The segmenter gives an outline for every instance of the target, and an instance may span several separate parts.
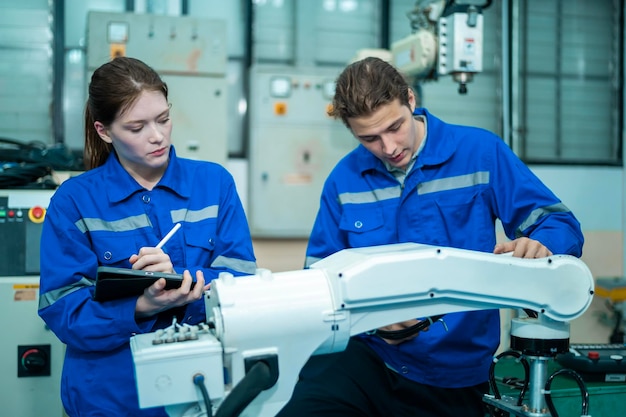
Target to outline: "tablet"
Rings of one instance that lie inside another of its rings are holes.
[[[100,266],[97,270],[96,282],[94,296],[95,301],[105,301],[122,298],[141,295],[145,289],[161,278],[166,278],[166,285],[165,289],[172,289],[180,287],[183,278],[182,274],[173,273],[155,272],[125,268]]]

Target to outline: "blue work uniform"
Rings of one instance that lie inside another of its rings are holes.
[[[62,400],[69,416],[166,416],[163,408],[139,409],[129,339],[134,334],[150,332],[171,325],[175,315],[178,323],[196,324],[206,320],[204,300],[199,300],[186,306],[166,311],[148,319],[135,320],[136,296],[98,303],[92,299],[97,266],[106,266],[130,268],[129,258],[143,247],[153,247],[179,222],[182,226],[162,249],[169,254],[175,271],[181,273],[187,268],[194,278],[196,270],[202,270],[207,282],[224,270],[238,276],[255,273],[256,265],[249,228],[232,176],[221,166],[214,163],[178,158],[172,146],[169,164],[161,180],[152,190],[146,190],[125,171],[113,151],[105,164],[63,182],[51,199],[45,218],[41,239],[41,273],[39,314],[58,337],[67,346],[62,375]]]
[[[571,212],[519,159],[499,137],[483,129],[444,123],[424,109],[416,109],[413,116],[425,119],[427,139],[402,184],[379,159],[360,145],[342,159],[332,171],[324,185],[320,206],[308,244],[306,265],[346,248],[410,242],[488,252],[492,253],[496,242],[495,220],[499,219],[508,238],[528,237],[542,243],[555,254],[581,255],[584,240],[579,223]],[[499,312],[495,310],[448,314],[444,318],[447,329],[439,322],[413,340],[393,346],[373,334],[359,335],[384,361],[389,367],[405,377],[418,383],[447,388],[469,387],[487,381],[489,367],[500,340]],[[420,270],[415,270],[415,279],[420,280]],[[382,286],[386,277],[380,276]]]

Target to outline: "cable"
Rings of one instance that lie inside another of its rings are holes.
[[[24,163],[8,162],[0,163],[0,188],[8,189],[9,188],[40,188],[51,189],[56,188],[57,184],[50,177],[52,172],[49,165],[38,163]]]
[[[62,144],[56,144],[48,146],[44,143],[35,141],[31,142],[22,142],[11,138],[0,137],[0,162],[13,163],[23,166],[29,166],[32,164],[37,167],[44,166],[51,170],[61,170],[80,171],[84,170],[84,165],[82,157],[82,152],[72,151],[67,148]]]
[[[551,396],[550,388],[553,380],[556,376],[565,374],[573,378],[577,383],[581,393],[582,398],[581,417],[591,417],[588,413],[589,401],[589,393],[585,383],[578,373],[570,369],[563,368],[556,371],[547,379],[545,386],[545,399],[551,416],[558,417],[558,414],[554,406]]]
[[[212,407],[212,403],[207,389],[204,383],[205,379],[203,374],[198,373],[194,375],[193,379],[193,383],[200,388],[205,405],[207,412],[207,417],[213,417]]]
[[[273,373],[269,364],[265,361],[259,360],[251,367],[243,379],[232,389],[230,393],[220,405],[214,417],[234,417],[239,416],[244,409],[263,391],[274,384],[277,377],[277,373]]]
[[[434,323],[442,319],[443,314],[439,315],[432,316],[420,321],[416,324],[407,328],[399,330],[391,331],[377,329],[377,330],[372,333],[384,339],[393,340],[399,340],[407,338],[413,336],[421,331],[422,331]]]
[[[40,178],[48,177],[49,178],[52,170],[50,166],[33,157],[33,154],[39,154],[44,145],[39,143],[22,143],[15,140],[0,137],[0,188],[34,188],[31,184],[36,184]],[[35,188],[56,188],[48,181],[43,181]]]
[[[516,351],[509,350],[501,353],[494,357],[489,370],[489,384],[496,400],[500,400],[501,396],[495,380],[495,366],[498,361],[504,357],[509,356],[515,357],[517,361],[523,365],[525,373],[523,385],[518,396],[517,406],[521,406],[525,394],[529,384],[530,368],[528,362],[522,354]],[[499,413],[492,413],[492,415],[503,415],[501,410],[497,410]]]

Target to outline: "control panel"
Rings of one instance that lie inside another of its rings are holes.
[[[601,344],[571,344],[569,353],[557,355],[556,360],[562,367],[571,369],[579,373],[585,381],[594,382],[626,382],[626,345],[622,344],[605,343]]]
[[[0,367],[1,371],[0,376],[0,403],[2,407],[1,416],[37,417],[65,417],[60,397],[60,385],[65,347],[37,314],[39,295],[39,276],[19,276],[11,277],[1,276],[0,281],[0,314],[3,318],[4,337],[0,338]]]
[[[258,65],[252,68],[250,76],[251,88],[250,110],[251,124],[254,128],[250,132],[249,208],[247,213],[253,237],[307,238],[311,231],[319,205],[323,184],[331,170],[342,157],[356,147],[358,143],[342,123],[329,117],[327,113],[334,94],[334,81],[338,73],[337,69],[321,68],[293,68]]]
[[[49,200],[54,191],[48,190],[0,190],[0,276],[16,276],[39,275],[39,251],[41,232]]]
[[[42,227],[54,189],[0,189],[0,315],[3,319],[3,329],[5,337],[0,338],[0,370],[0,384],[4,389],[0,390],[1,415],[27,417],[37,417],[41,416],[60,417],[65,416],[59,395],[61,373],[65,349],[63,345],[38,315],[39,287],[39,258]]]

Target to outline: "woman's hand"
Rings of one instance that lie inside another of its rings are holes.
[[[158,280],[149,287],[145,289],[143,294],[137,300],[135,311],[135,318],[143,318],[152,316],[162,311],[175,307],[182,306],[201,299],[210,286],[210,283],[206,285],[203,273],[200,269],[196,273],[196,281],[193,289],[191,288],[193,281],[191,274],[187,269],[183,274],[183,279],[180,287],[175,289],[165,290],[166,282],[163,278]]]
[[[138,270],[143,270],[155,272],[159,272],[174,273],[173,265],[169,256],[162,249],[154,247],[142,247],[138,254],[133,254],[129,259],[133,269]]]

